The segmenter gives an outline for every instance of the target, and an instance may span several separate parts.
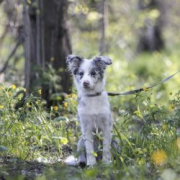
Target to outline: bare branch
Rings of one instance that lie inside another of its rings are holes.
[[[6,71],[7,68],[9,64],[10,59],[11,59],[16,52],[18,48],[21,44],[22,43],[22,39],[19,38],[16,44],[15,45],[15,46],[12,51],[9,55],[7,59],[8,60],[6,60],[4,65],[0,71],[0,74]]]
[[[9,25],[8,27],[8,24],[5,28],[3,33],[0,38],[0,48],[2,44],[2,43],[8,32]]]

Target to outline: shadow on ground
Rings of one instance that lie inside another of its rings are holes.
[[[79,179],[78,176],[80,177],[82,172],[81,168],[67,166],[61,163],[57,163],[55,164],[49,165],[33,161],[33,162],[18,160],[20,159],[7,157],[5,158],[0,158],[0,180],[42,180],[59,179],[63,180],[68,179]]]

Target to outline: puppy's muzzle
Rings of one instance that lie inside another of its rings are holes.
[[[86,88],[88,88],[90,84],[90,82],[88,81],[84,81],[83,83],[83,87]]]

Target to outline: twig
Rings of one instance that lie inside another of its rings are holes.
[[[6,26],[3,33],[0,38],[0,48],[2,44],[2,43],[8,32],[9,25],[6,25]]]
[[[12,51],[9,55],[7,59],[8,60],[6,60],[4,65],[0,71],[0,74],[4,72],[5,72],[5,71],[7,68],[9,64],[10,59],[11,59],[16,52],[16,51],[21,44],[22,43],[22,39],[20,38],[19,38],[15,46]]]

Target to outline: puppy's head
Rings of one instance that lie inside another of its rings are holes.
[[[86,90],[95,90],[97,85],[98,84],[104,81],[104,73],[107,65],[108,65],[112,64],[111,60],[109,57],[103,56],[99,56],[94,58],[90,60],[85,59],[75,55],[69,55],[67,58],[68,67],[72,74],[73,74],[75,81],[75,83],[83,89]]]

